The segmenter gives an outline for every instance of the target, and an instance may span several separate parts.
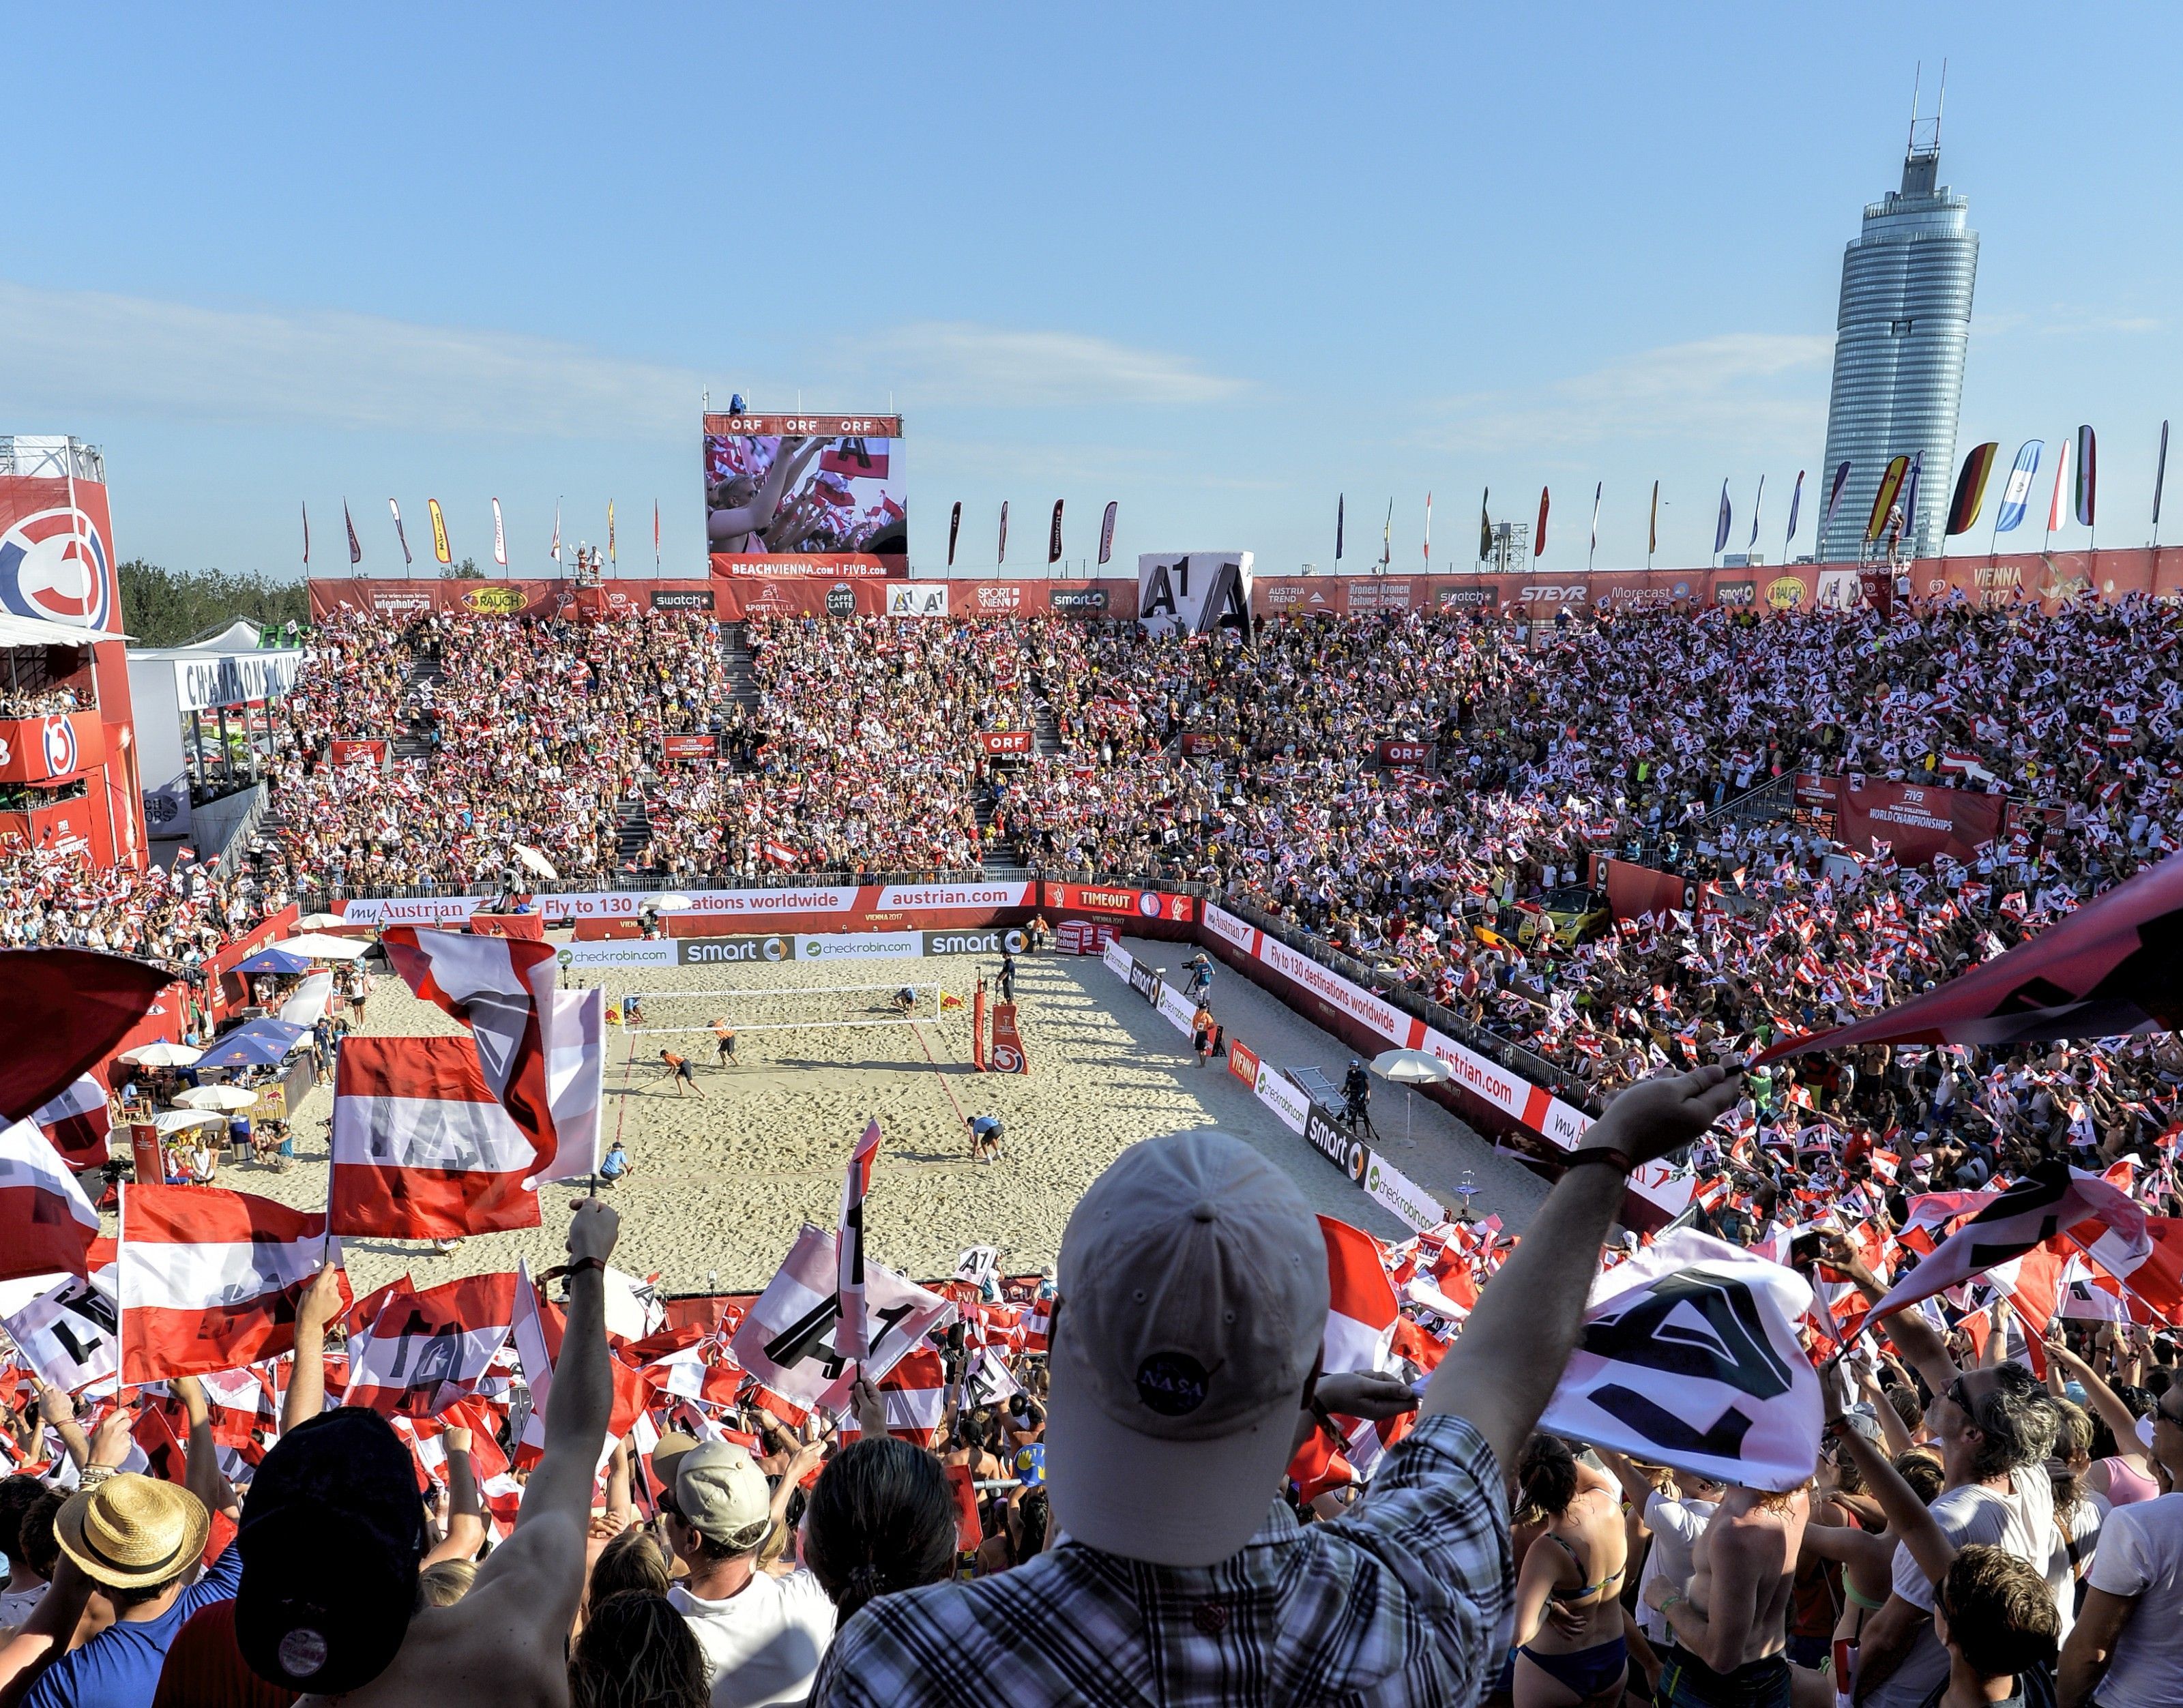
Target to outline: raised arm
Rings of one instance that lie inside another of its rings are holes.
[[[1837,1442],[1838,1450],[1856,1465],[1863,1481],[1886,1514],[1891,1535],[1907,1546],[1920,1570],[1937,1584],[1954,1559],[1955,1549],[1923,1500],[1896,1470],[1890,1459],[1837,1416],[1828,1420],[1827,1429]]]
[[[2095,1411],[2114,1435],[2117,1455],[2141,1475],[2151,1475],[2148,1462],[2136,1433],[2136,1420],[2111,1387],[2088,1362],[2069,1348],[2061,1335],[2059,1317],[2051,1325],[2046,1347],[2049,1358],[2062,1364],[2083,1384]]]
[[[1944,1394],[1961,1373],[1939,1335],[1914,1304],[1880,1319],[1904,1358],[1925,1380],[1933,1395]],[[1877,1304],[1887,1291],[1843,1235],[1826,1235],[1825,1263],[1847,1275],[1865,1296],[1869,1306]],[[1878,1328],[1878,1321],[1866,1326]]]
[[[217,1445],[210,1425],[208,1408],[199,1378],[192,1376],[177,1378],[170,1384],[175,1395],[182,1400],[187,1417],[189,1429],[186,1464],[186,1485],[211,1514],[223,1514],[239,1522],[242,1507],[231,1484],[219,1467]]]
[[[50,1384],[41,1384],[36,1410],[47,1426],[57,1434],[71,1460],[81,1469],[91,1463],[91,1444],[79,1421],[75,1403],[69,1393]]]
[[[475,1556],[486,1533],[480,1492],[470,1453],[472,1433],[467,1427],[450,1426],[444,1433],[449,1495],[449,1517],[447,1537],[427,1553],[423,1562],[425,1567],[447,1560],[469,1560]]]
[[[1461,1415],[1478,1429],[1505,1471],[1512,1466],[1556,1385],[1580,1334],[1582,1316],[1602,1245],[1626,1190],[1628,1168],[1611,1163],[1569,1167],[1549,1195],[1513,1255],[1482,1294],[1462,1334],[1436,1371],[1423,1396],[1422,1413]],[[1631,1166],[1652,1160],[1692,1140],[1734,1104],[1742,1081],[1717,1066],[1656,1077],[1623,1090],[1586,1135],[1580,1151],[1617,1153]]]
[[[327,1326],[342,1310],[339,1288],[339,1271],[331,1263],[320,1268],[298,1298],[294,1358],[281,1410],[281,1428],[282,1434],[325,1410],[324,1340]]]

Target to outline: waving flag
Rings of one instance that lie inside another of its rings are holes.
[[[1493,554],[1493,535],[1486,503],[1490,496],[1490,487],[1482,489],[1480,524],[1480,542],[1479,557],[1480,560],[1490,559]]]
[[[1868,545],[1878,541],[1886,524],[1890,511],[1893,507],[1910,465],[1908,456],[1898,455],[1888,462],[1876,491],[1864,538]]]
[[[1008,501],[1003,501],[1001,507],[997,554],[997,564],[1004,564],[1008,534]]]
[[[69,1167],[77,1173],[103,1165],[108,1159],[108,1137],[111,1127],[110,1105],[106,1088],[89,1073],[80,1076],[31,1115]]]
[[[309,563],[310,539],[307,502],[303,502],[301,506],[302,513],[303,542],[303,563],[307,568]]]
[[[1433,498],[1430,490],[1425,502],[1423,553],[1426,566],[1430,568],[1431,516]]]
[[[655,571],[656,574],[660,566],[661,546],[660,513],[658,503],[655,499],[653,531],[655,553]]]
[[[1796,1271],[1684,1228],[1605,1272],[1593,1282],[1582,1334],[1538,1427],[1728,1483],[1778,1492],[1795,1489],[1808,1478],[1819,1450],[1823,1411],[1819,1376],[1801,1344],[1797,1328],[1813,1305],[1814,1289]]]
[[[87,1253],[100,1228],[97,1213],[38,1124],[22,1119],[0,1131],[0,1280],[64,1272],[81,1277],[88,1274]]]
[[[1830,481],[1828,499],[1819,531],[1823,535],[1830,527],[1847,485],[1852,466],[1850,460],[1844,460],[1838,466]]]
[[[2094,1252],[2102,1242],[2125,1268],[2142,1262],[2152,1249],[2145,1212],[2124,1191],[2097,1175],[2070,1167],[2064,1159],[2049,1159],[1994,1199],[1896,1283],[1872,1308],[1869,1319],[1875,1320],[2019,1257],[2064,1233]]]
[[[0,1123],[30,1116],[108,1056],[150,1010],[170,979],[169,973],[144,961],[81,948],[0,951],[0,985],[18,1017],[35,1017],[36,1045],[0,1051]]]
[[[1759,537],[1765,475],[1761,474],[1754,501],[1750,535],[1747,550],[1757,547]]]
[[[1989,441],[1975,446],[1966,456],[1952,500],[1945,530],[1946,536],[1967,533],[1975,524],[1982,508],[1983,496],[1997,457],[1999,441]]]
[[[508,562],[503,514],[500,502],[496,496],[491,500],[493,519],[493,557],[497,565],[506,568]]]
[[[553,518],[550,557],[558,566],[561,560],[560,499],[557,496]]]
[[[1648,530],[1648,541],[1647,552],[1648,559],[1657,550],[1658,523],[1660,484],[1657,479],[1653,485],[1652,500]]]
[[[335,1234],[416,1239],[450,1238],[541,1226],[538,1195],[522,1184],[541,1164],[539,1148],[487,1087],[475,1039],[466,1036],[386,1038],[356,1036],[345,1040],[338,1058],[331,1128],[331,1224]]]
[[[1922,480],[1923,452],[1913,455],[1902,491],[1902,507],[1904,535],[1914,539],[1918,530],[1919,491]]]
[[[615,502],[610,498],[608,507],[608,553],[610,566],[618,563],[616,536]]]
[[[948,531],[947,563],[951,568],[954,562],[962,514],[962,503],[959,500],[953,502]]]
[[[389,502],[390,508],[404,559],[405,566],[410,566],[414,562],[406,541],[406,536],[397,500],[391,496]]]
[[[100,1239],[88,1255],[88,1278],[69,1276],[0,1320],[21,1358],[41,1378],[71,1394],[115,1375],[119,1367],[118,1276],[114,1241]]]
[[[2043,441],[2034,438],[2023,442],[2015,458],[1997,514],[1996,532],[2014,530],[2023,522],[2028,505],[2029,492],[2043,450]]]
[[[1594,507],[1591,513],[1589,551],[1596,552],[1597,540],[1597,527],[1603,494],[1603,480],[1596,483]]]
[[[882,1395],[889,1434],[924,1447],[937,1446],[948,1388],[944,1365],[938,1350],[925,1345],[910,1352],[875,1384]],[[844,1441],[859,1438],[860,1426],[853,1417],[844,1421],[841,1434]]]
[[[232,1369],[293,1350],[297,1300],[319,1269],[339,1257],[323,1214],[301,1212],[263,1198],[208,1186],[124,1185],[119,1263],[122,1380],[136,1383]],[[344,1306],[352,1297],[345,1276],[340,1284]]]
[[[1392,1336],[1399,1314],[1399,1301],[1380,1259],[1377,1242],[1363,1230],[1322,1214],[1318,1218],[1325,1248],[1330,1284],[1329,1316],[1324,1345],[1322,1369],[1328,1372],[1380,1370],[1387,1367]]]
[[[1542,556],[1546,546],[1550,498],[1548,488],[1542,486],[1532,552],[1534,558]]]
[[[419,1293],[405,1279],[380,1306],[366,1331],[347,1343],[348,1381],[342,1404],[366,1406],[388,1415],[434,1417],[475,1389],[512,1333],[519,1279],[514,1271],[465,1277]]]
[[[344,520],[347,535],[350,561],[353,567],[360,563],[363,557],[362,548],[348,508],[344,499]]]
[[[2152,517],[2152,524],[2157,529],[2159,522],[2168,446],[2169,423],[2164,419],[2160,431]]]
[[[864,1206],[881,1138],[880,1125],[875,1117],[854,1146],[847,1164],[837,1228],[837,1293],[842,1328],[836,1342],[842,1356],[853,1362],[863,1359],[868,1350],[868,1325],[865,1315],[865,1258]]]
[[[2077,439],[2078,464],[2075,495],[2075,518],[2081,525],[2094,526],[2096,518],[2096,470],[2097,452],[2095,430],[2089,424],[2080,425]]]
[[[428,513],[431,526],[436,559],[443,565],[452,563],[451,548],[442,510],[436,498],[428,497]]]
[[[1339,562],[1343,555],[1345,519],[1346,516],[1346,495],[1337,495],[1337,520],[1336,549],[1334,555],[1336,561]]]
[[[1732,517],[1727,481],[1725,478],[1721,486],[1714,552],[1719,553],[1724,551],[1729,537]]]
[[[1997,1044],[2102,1037],[2175,1029],[2183,1023],[2183,857],[2170,857],[2099,896],[2046,931],[1932,990],[1847,1027],[1793,1040],[1767,1052],[1760,1061],[1868,1043]]]
[[[1056,499],[1050,523],[1048,566],[1058,561],[1062,554],[1064,500]]]
[[[1801,494],[1805,478],[1805,471],[1800,469],[1792,489],[1792,497],[1785,540],[1784,556],[1786,561],[1791,543],[1797,533],[1801,504]]]
[[[1118,502],[1110,500],[1105,509],[1101,530],[1097,563],[1103,566],[1110,561],[1118,510]]]
[[[851,1378],[847,1356],[840,1350],[839,1263],[836,1233],[806,1223],[802,1228],[780,1269],[732,1335],[731,1350],[737,1361],[764,1385],[800,1406],[845,1402]],[[930,1332],[955,1319],[955,1305],[868,1261],[865,1267],[866,1321],[885,1325],[869,1338],[860,1367],[865,1378],[876,1383]]]
[[[2069,519],[2069,474],[2071,448],[2069,441],[2064,439],[2058,447],[2055,479],[2047,526],[2048,533],[2065,526]]]

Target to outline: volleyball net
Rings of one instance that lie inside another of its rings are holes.
[[[893,1026],[947,1018],[968,1011],[961,1000],[935,982],[898,981],[792,988],[634,991],[620,998],[620,1023],[630,1035],[714,1034],[723,1023],[740,1034],[796,1029]]]

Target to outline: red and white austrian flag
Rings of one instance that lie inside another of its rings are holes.
[[[135,1383],[231,1369],[293,1350],[297,1299],[321,1266],[339,1260],[339,1245],[329,1239],[325,1214],[299,1212],[264,1198],[214,1188],[131,1185],[123,1188],[119,1268],[123,1381]],[[345,1276],[340,1284],[344,1306],[352,1299]]]
[[[351,1037],[339,1053],[331,1130],[331,1226],[336,1234],[424,1239],[536,1227],[542,1223],[537,1194],[524,1184],[540,1161],[537,1147],[488,1089],[474,1040],[466,1035],[398,1038]]]
[[[1326,1373],[1386,1369],[1394,1328],[1399,1316],[1399,1302],[1380,1257],[1378,1244],[1368,1233],[1323,1214],[1318,1217],[1325,1246],[1330,1280],[1330,1306],[1322,1368]]]
[[[403,1287],[387,1299],[365,1334],[349,1342],[349,1380],[343,1403],[415,1417],[434,1417],[475,1390],[512,1332],[519,1279],[514,1271],[468,1277],[419,1292]]]
[[[40,1125],[25,1119],[0,1129],[0,1279],[66,1273],[83,1277],[88,1273],[87,1253],[100,1228],[97,1213]]]

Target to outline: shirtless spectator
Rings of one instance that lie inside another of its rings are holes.
[[[1669,1627],[1675,1645],[1663,1676],[1661,1689],[1674,1708],[1786,1708],[1792,1693],[1786,1626],[1792,1597],[1796,1560],[1809,1510],[1805,1489],[1777,1494],[1730,1485],[1692,1547],[1692,1577],[1680,1590],[1664,1576],[1653,1583],[1652,1604]]]

